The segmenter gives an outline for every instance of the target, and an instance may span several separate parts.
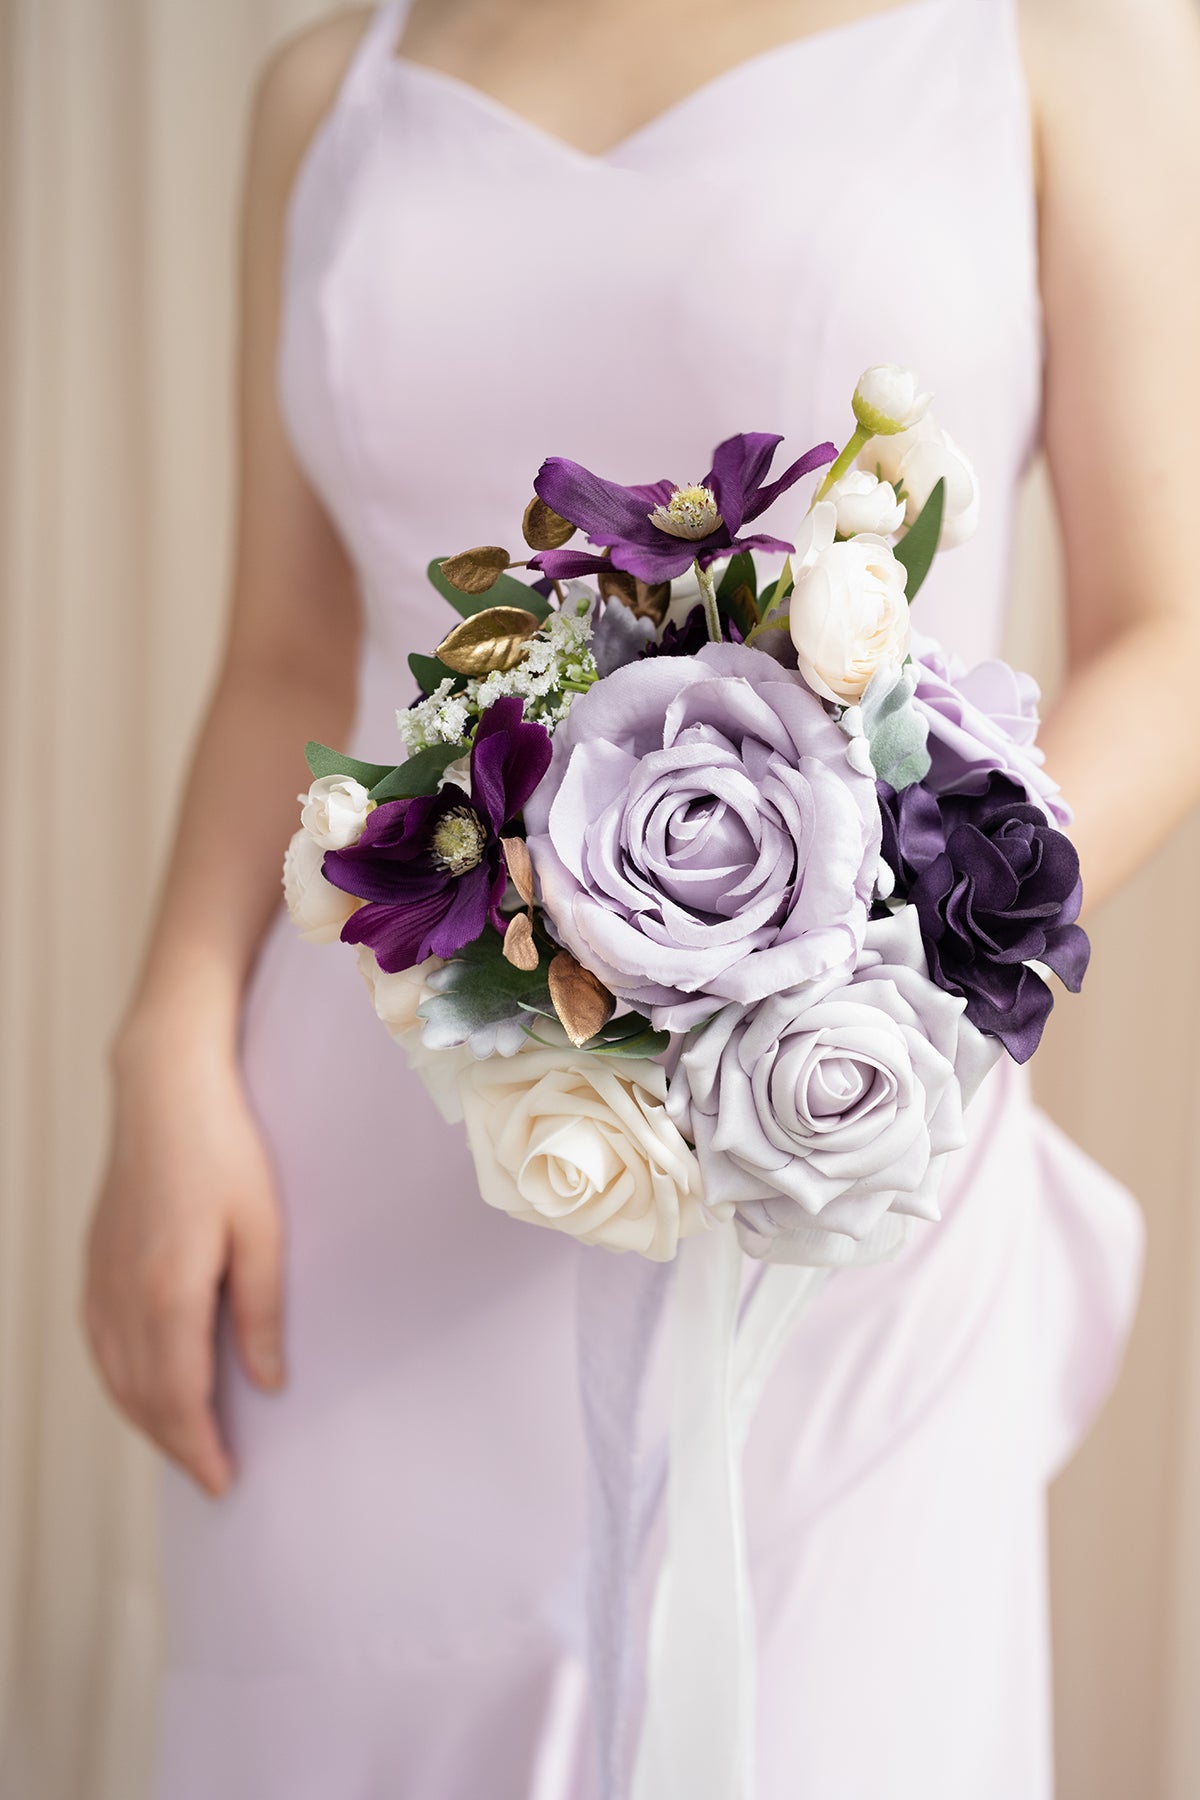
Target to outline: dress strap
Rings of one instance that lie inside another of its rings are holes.
[[[343,97],[352,102],[369,97],[377,87],[379,79],[395,56],[411,6],[411,0],[384,0],[377,6],[364,31],[347,71],[342,90]]]

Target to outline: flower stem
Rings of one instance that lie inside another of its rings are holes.
[[[846,474],[872,435],[869,429],[858,423],[851,437],[832,465],[828,469],[824,478],[816,491],[812,503],[813,507],[823,499],[834,483]]]
[[[702,567],[697,558],[694,566],[704,608],[706,623],[710,640],[719,644],[723,638],[720,615],[717,603],[715,583],[710,569]]]

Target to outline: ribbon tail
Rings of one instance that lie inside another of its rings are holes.
[[[592,1717],[598,1763],[599,1800],[624,1800],[627,1792],[629,1719],[633,1686],[631,1606],[636,1564],[648,1517],[648,1498],[638,1465],[638,1423],[652,1346],[673,1266],[592,1249],[581,1258],[578,1316],[579,1375],[589,1467],[588,1645]]]

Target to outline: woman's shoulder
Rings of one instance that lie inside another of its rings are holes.
[[[285,39],[266,62],[258,78],[252,110],[251,142],[252,159],[277,190],[286,193],[321,121],[332,108],[376,9],[370,5],[352,7],[321,19]]]

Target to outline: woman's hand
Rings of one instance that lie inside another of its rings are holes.
[[[117,1109],[112,1153],[91,1226],[84,1313],[90,1344],[107,1386],[124,1413],[207,1491],[219,1496],[233,1473],[213,1408],[216,1312],[220,1289],[226,1283],[239,1352],[251,1380],[266,1390],[282,1385],[281,1306],[281,1225],[270,1165],[231,1051],[158,1040],[122,1047],[117,1056]]]

